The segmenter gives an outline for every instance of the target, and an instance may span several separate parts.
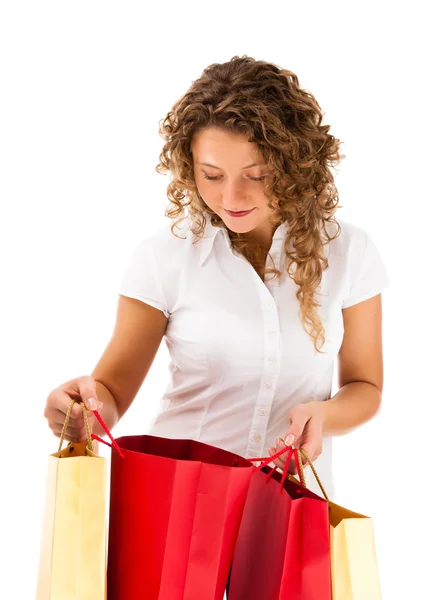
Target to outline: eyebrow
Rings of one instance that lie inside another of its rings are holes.
[[[263,165],[265,163],[261,162],[258,162],[260,163],[253,163],[249,165],[242,168],[242,170],[248,169],[249,168],[255,166]],[[203,165],[211,167],[216,169],[220,169],[220,167],[207,163],[196,163],[199,165]]]

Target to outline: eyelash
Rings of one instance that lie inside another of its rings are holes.
[[[207,175],[204,172],[203,176],[208,180],[217,180],[220,178],[218,177],[211,177]],[[263,177],[255,178],[250,178],[251,180],[258,181],[263,181],[265,178],[265,176],[261,176]]]

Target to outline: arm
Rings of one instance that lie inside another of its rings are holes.
[[[269,450],[270,455],[283,449],[285,445],[294,445],[307,451],[313,462],[322,453],[324,436],[330,436],[346,434],[369,420],[377,414],[381,405],[383,385],[382,330],[382,308],[381,293],[371,298],[343,310],[344,324],[344,335],[342,345],[338,354],[339,390],[330,400],[304,402],[293,407],[289,414],[291,424],[285,435],[284,442],[280,437],[277,441],[276,447]],[[281,455],[275,462],[281,469],[285,466],[285,455]],[[291,463],[289,470],[295,474],[295,464]]]
[[[96,383],[98,399],[104,403],[99,412],[110,430],[115,426],[131,405],[137,394],[152,364],[158,350],[166,329],[168,321],[162,311],[139,300],[125,296],[119,295],[116,322],[113,334],[99,361],[91,374]],[[92,432],[99,436],[105,435],[99,423],[95,422]]]
[[[367,300],[343,310],[344,324],[344,336],[342,345],[338,355],[339,391],[329,400],[322,402],[312,402],[313,409],[321,415],[323,436],[340,435],[348,433],[377,415],[381,405],[383,386],[382,325],[382,306],[381,293]]]

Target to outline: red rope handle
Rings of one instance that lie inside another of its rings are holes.
[[[124,456],[119,446],[113,437],[109,429],[98,412],[97,410],[93,410],[93,412],[101,426],[112,442],[112,445],[99,438],[93,434],[91,436],[92,438],[104,443],[109,446],[114,446],[121,457],[124,458]]]
[[[289,446],[285,446],[284,448],[273,455],[269,457],[253,458],[246,459],[251,462],[255,462],[262,461],[260,465],[255,470],[260,470],[274,460],[286,452],[288,452],[288,455],[286,459],[286,463],[283,472],[280,485],[281,487],[280,493],[283,493],[283,485],[285,480],[287,476],[288,470],[292,457],[294,457],[296,463],[297,469],[299,472],[299,467],[297,455],[297,449]],[[270,472],[267,477],[266,484],[273,473],[276,469],[276,467],[270,470]],[[301,480],[301,474],[300,476],[300,482]]]
[[[91,436],[91,438],[110,447],[112,447],[112,444],[104,440],[98,436],[92,433]]]

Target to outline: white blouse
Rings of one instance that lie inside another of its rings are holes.
[[[336,217],[342,229],[340,236],[324,247],[330,266],[323,273],[320,292],[315,298],[322,304],[318,310],[325,328],[326,342],[322,349],[326,354],[316,354],[312,340],[301,324],[296,294],[298,287],[284,269],[286,223],[281,224],[275,231],[269,253],[282,275],[280,280],[268,274],[264,283],[249,261],[232,248],[228,233],[225,229],[213,226],[208,216],[203,238],[193,245],[196,236],[189,230],[189,215],[175,230],[179,237],[172,234],[169,223],[143,238],[136,247],[122,279],[118,293],[140,300],[161,310],[169,319],[164,339],[170,355],[170,380],[161,402],[161,410],[148,434],[157,436],[198,440],[234,452],[246,458],[268,456],[268,447],[275,447],[277,437],[284,437],[290,424],[289,411],[295,404],[315,400],[322,401],[331,397],[334,363],[343,339],[343,309],[376,295],[389,285],[386,268],[370,235],[363,229]],[[332,464],[332,437],[326,436],[323,441],[323,451],[314,465],[329,495],[333,497]],[[311,470],[306,468],[308,488],[321,494]],[[332,236],[336,229],[330,222],[326,228]]]

